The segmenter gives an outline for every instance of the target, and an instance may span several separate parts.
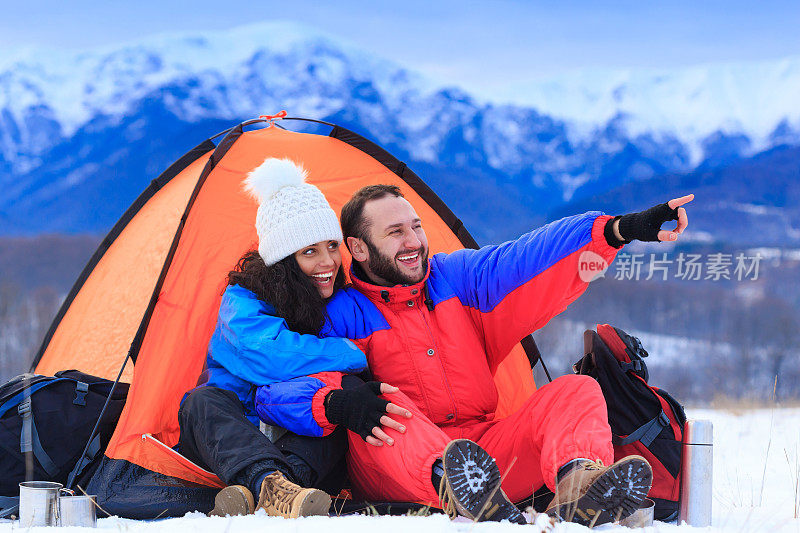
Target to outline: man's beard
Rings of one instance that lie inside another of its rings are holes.
[[[427,250],[422,247],[416,250],[408,250],[399,252],[394,258],[383,255],[368,239],[364,239],[369,251],[369,258],[367,266],[372,274],[381,278],[391,285],[411,285],[419,282],[423,279],[428,267],[428,257]],[[396,257],[400,255],[405,255],[416,252],[419,252],[421,260],[422,271],[418,278],[415,279],[401,271],[396,264]]]

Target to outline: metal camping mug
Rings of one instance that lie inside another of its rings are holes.
[[[645,498],[639,509],[629,516],[618,523],[623,526],[634,529],[652,526],[654,521],[654,510],[655,502],[649,498]]]
[[[68,489],[64,489],[62,484],[56,482],[42,481],[28,481],[19,483],[20,490],[19,513],[21,527],[26,528],[36,526],[58,526],[58,500],[61,492],[72,493]]]
[[[58,501],[58,521],[60,526],[96,527],[96,496],[92,495],[76,495],[72,496],[60,497]]]

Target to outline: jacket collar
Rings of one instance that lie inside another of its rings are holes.
[[[352,285],[355,289],[362,293],[375,302],[380,301],[387,304],[394,303],[404,303],[410,300],[415,300],[423,297],[426,283],[430,273],[430,259],[429,259],[425,275],[420,282],[411,285],[379,286],[363,280],[360,276],[366,277],[361,268],[355,268],[356,263],[354,261],[350,269],[350,277]]]

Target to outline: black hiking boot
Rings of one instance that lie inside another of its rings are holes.
[[[590,527],[602,524],[621,520],[629,516],[638,509],[651,488],[653,475],[649,463],[642,456],[635,455],[624,458],[605,468],[602,463],[587,460],[580,463],[557,481],[556,495],[545,512],[560,519]]]
[[[475,521],[499,521],[506,520],[520,524],[527,524],[526,519],[500,488],[501,475],[494,459],[484,450],[474,442],[464,439],[459,439],[450,442],[444,450],[442,459],[444,472],[439,488],[439,497],[444,511],[452,518],[459,514]]]

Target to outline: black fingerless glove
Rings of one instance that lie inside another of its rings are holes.
[[[618,248],[634,240],[653,242],[658,240],[658,233],[661,229],[662,224],[671,220],[678,220],[678,208],[671,209],[666,202],[641,212],[633,213],[615,217],[607,222],[604,228],[604,235],[607,242],[610,246]],[[619,234],[623,237],[623,241],[617,238],[613,230],[613,223],[619,219]]]
[[[359,435],[364,439],[372,434],[372,429],[376,426],[380,427],[380,419],[386,412],[386,407],[390,402],[378,397],[380,393],[380,382],[373,381],[352,386],[352,383],[345,383],[348,378],[357,378],[348,375],[343,378],[342,383],[346,389],[333,390],[327,394],[324,401],[325,415],[329,422],[333,424],[341,425]]]

